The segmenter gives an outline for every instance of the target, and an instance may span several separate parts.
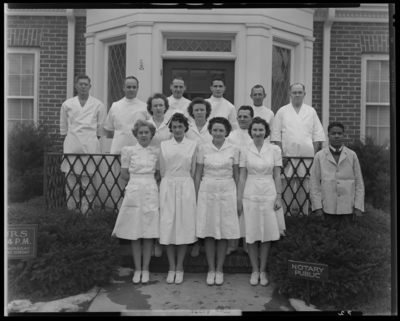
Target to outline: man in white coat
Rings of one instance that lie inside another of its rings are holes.
[[[179,76],[175,76],[170,86],[170,88],[172,95],[168,98],[169,108],[164,116],[165,121],[168,121],[174,113],[179,112],[184,114],[189,119],[189,115],[187,109],[191,101],[182,96],[186,90],[186,87],[183,78]]]
[[[271,130],[273,122],[274,118],[274,114],[270,107],[265,107],[267,106],[263,105],[264,100],[267,96],[265,92],[264,87],[260,85],[256,85],[251,89],[251,93],[250,96],[253,101],[252,108],[253,106],[254,113],[254,117],[258,117],[263,118],[269,125]]]
[[[248,129],[252,121],[254,116],[254,112],[252,107],[244,105],[238,109],[237,118],[238,123],[240,128],[236,129],[231,132],[227,138],[229,142],[238,146],[241,147],[245,146],[253,142],[253,140],[249,134]],[[232,252],[237,251],[238,247],[239,239],[234,240],[229,240],[228,245],[227,256]],[[245,233],[244,220],[243,214],[240,218],[240,225],[241,233],[243,236],[242,232]],[[243,248],[247,254],[247,245],[245,237],[243,237]]]
[[[325,141],[325,136],[322,125],[314,108],[303,103],[304,98],[306,94],[304,85],[296,83],[289,87],[289,94],[292,102],[280,108],[276,114],[272,130],[271,141],[278,145],[282,151],[282,156],[301,157],[313,157],[318,152],[321,143]],[[294,191],[297,191],[297,198],[292,205],[292,212],[296,211],[297,206],[303,205],[302,209],[304,214],[308,215],[308,200],[303,204],[305,200],[305,194],[303,188],[300,188],[299,178],[303,181],[303,185],[306,191],[309,192],[309,177],[306,177],[306,170],[303,164],[298,167],[295,176],[293,167],[284,165],[286,175],[290,180],[290,184]],[[284,199],[288,205],[292,200],[292,194],[290,188],[286,188]],[[283,179],[282,190],[284,191],[286,187],[286,180]],[[305,160],[306,167],[310,166],[312,160]],[[297,166],[299,160],[292,160],[294,166]],[[286,209],[286,205],[283,201],[284,212]],[[295,182],[297,186],[295,189]]]
[[[231,124],[233,130],[239,128],[236,118],[236,110],[234,106],[227,100],[223,96],[224,91],[225,93],[226,87],[224,81],[221,77],[215,77],[212,81],[210,88],[212,92],[212,96],[205,100],[209,101],[212,107],[212,111],[209,119],[216,117],[223,117],[227,119]]]
[[[79,95],[69,99],[62,104],[60,112],[60,135],[66,135],[63,146],[63,153],[90,154],[100,153],[100,149],[99,138],[104,135],[103,125],[106,118],[106,110],[102,102],[88,94],[91,87],[90,78],[86,75],[81,74],[75,77],[75,87]],[[89,208],[89,202],[93,210],[94,186],[94,179],[95,165],[92,160],[87,156],[80,156],[78,160],[76,156],[67,156],[61,165],[61,170],[66,174],[66,196],[68,209],[73,210],[79,210],[79,203],[81,203],[80,209],[82,214],[86,214]],[[82,187],[83,196],[80,200],[80,187]],[[76,178],[80,177],[80,181]]]
[[[132,129],[137,121],[138,120],[144,120],[148,119],[147,104],[136,98],[139,88],[139,82],[137,78],[129,75],[124,81],[123,88],[125,95],[125,97],[118,101],[113,103],[106,119],[104,127],[106,130],[114,133],[110,151],[110,154],[116,154],[121,155],[121,151],[123,147],[136,145],[137,140],[133,134]],[[118,187],[114,186],[112,193],[113,200],[118,203],[118,210],[122,204],[121,191],[125,188],[126,182],[121,176],[118,179]],[[116,177],[120,174],[120,165],[116,160],[113,165],[113,172]]]

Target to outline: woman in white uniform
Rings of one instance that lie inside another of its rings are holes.
[[[159,200],[158,185],[161,178],[158,159],[159,155],[159,149],[150,145],[150,142],[155,133],[155,127],[148,122],[139,119],[135,124],[132,131],[138,142],[135,146],[127,146],[122,148],[121,161],[121,177],[129,182],[125,188],[125,194],[123,202],[120,209],[112,235],[121,238],[131,240],[131,245],[135,268],[133,279],[133,283],[147,283],[149,280],[149,267],[153,242],[154,239],[159,237]],[[141,241],[143,238],[143,252],[141,248]],[[142,263],[142,253],[143,255],[143,266]]]
[[[151,116],[149,122],[153,124],[156,128],[156,132],[150,144],[152,146],[159,148],[162,141],[169,140],[172,136],[167,124],[169,119],[165,119],[165,114],[169,108],[169,104],[168,100],[166,96],[160,93],[155,93],[154,95],[148,98],[147,103],[147,111]]]
[[[229,134],[232,128],[228,120],[222,117],[215,117],[210,120],[208,128],[213,138],[212,142],[201,145],[198,152],[195,178],[195,182],[197,201],[196,236],[204,239],[205,249],[208,265],[208,273],[206,282],[209,286],[214,284],[221,285],[223,282],[223,265],[227,251],[229,239],[236,239],[240,237],[239,221],[238,216],[236,198],[237,193],[236,189],[239,173],[239,147],[235,146],[225,139]],[[215,265],[215,251],[217,255],[217,261]]]
[[[279,147],[271,144],[266,139],[270,133],[270,129],[268,123],[263,119],[255,116],[249,128],[249,133],[254,142],[246,146],[241,149],[240,158],[240,170],[237,201],[239,211],[243,209],[243,213],[245,222],[245,235],[248,246],[248,252],[251,262],[253,271],[250,281],[250,285],[257,285],[259,281],[262,286],[266,286],[268,283],[266,272],[266,267],[271,241],[277,241],[280,237],[280,229],[284,229],[284,222],[281,197],[281,182],[280,177],[282,162],[281,151]],[[260,242],[260,256],[261,260],[260,267],[258,267],[258,245]]]
[[[147,99],[147,111],[151,116],[149,122],[153,124],[156,128],[156,132],[149,146],[153,146],[159,148],[162,141],[169,140],[172,136],[167,124],[168,120],[169,119],[165,119],[165,114],[169,108],[169,102],[166,96],[160,93],[156,93]],[[154,252],[153,252],[156,257],[162,257],[162,248],[157,238],[154,244]]]
[[[194,183],[193,178],[195,170],[197,145],[195,141],[187,139],[184,135],[189,128],[189,123],[187,118],[182,113],[175,113],[171,118],[169,127],[173,135],[171,139],[161,143],[160,160],[160,166],[162,178],[160,189],[160,244],[165,245],[169,263],[169,270],[166,282],[171,283],[180,284],[183,280],[183,263],[188,243],[189,244],[196,242],[195,228],[196,204]],[[177,259],[175,262],[175,248],[177,248]]]
[[[190,124],[189,130],[186,134],[186,138],[196,141],[199,145],[210,142],[212,141],[212,137],[208,129],[208,123],[207,121],[211,113],[211,104],[207,101],[200,97],[195,97],[191,102],[187,108],[188,113],[191,118],[195,120],[195,122]],[[193,257],[197,257],[199,254],[202,242],[199,239],[194,245],[190,255]]]

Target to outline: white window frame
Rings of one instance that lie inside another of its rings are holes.
[[[5,84],[6,82],[6,92],[5,96],[6,102],[6,117],[5,121],[8,127],[9,116],[8,118],[8,99],[33,99],[33,104],[34,110],[33,115],[34,119],[33,120],[36,125],[39,117],[38,116],[39,113],[38,108],[38,95],[39,73],[39,61],[40,49],[36,48],[22,47],[7,47],[7,57],[4,59],[7,63],[8,54],[34,54],[34,87],[33,96],[8,96],[8,73],[6,68],[6,73],[5,77],[6,79]]]
[[[389,54],[362,54],[361,75],[361,107],[360,140],[364,142],[366,131],[366,86],[367,68],[366,70],[367,65],[367,61],[372,60],[385,61],[389,61]],[[387,106],[390,108],[390,102],[388,103],[374,103],[374,105],[378,105]]]

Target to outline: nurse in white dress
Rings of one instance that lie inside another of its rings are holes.
[[[282,163],[281,151],[278,146],[270,144],[265,138],[269,135],[270,131],[268,123],[263,119],[255,116],[249,128],[249,132],[253,139],[253,143],[246,146],[241,149],[240,160],[240,174],[239,178],[237,202],[239,211],[243,209],[243,213],[245,221],[245,235],[248,246],[248,252],[251,262],[253,271],[250,281],[250,285],[257,285],[259,281],[261,285],[266,286],[268,283],[266,272],[266,267],[271,241],[277,241],[280,237],[280,229],[285,229],[283,216],[281,196],[281,182],[280,175]],[[260,243],[260,256],[261,260],[260,267],[258,267],[258,243]]]
[[[223,264],[227,253],[228,243],[228,239],[238,239],[240,235],[239,223],[236,200],[236,187],[238,179],[239,169],[239,148],[225,139],[229,134],[232,128],[228,120],[222,117],[215,117],[210,120],[208,128],[213,138],[212,142],[201,145],[197,157],[197,162],[195,178],[195,182],[197,201],[196,236],[204,239],[205,249],[209,270],[206,282],[209,286],[215,284],[220,285],[224,282],[223,273]],[[215,266],[215,251],[217,255],[217,263]]]
[[[137,120],[146,120],[148,116],[145,103],[141,101],[136,97],[139,89],[139,82],[137,78],[129,75],[124,81],[123,90],[125,94],[125,97],[118,101],[113,103],[108,113],[104,127],[107,131],[113,132],[113,137],[110,152],[110,154],[116,154],[121,155],[121,151],[124,146],[136,146],[137,140],[132,133],[132,129]],[[112,194],[114,202],[117,203],[117,207],[120,208],[123,200],[121,195],[121,193],[126,183],[120,175],[117,180],[118,186],[113,187]],[[121,170],[120,163],[115,161],[112,166],[115,177],[117,177]]]
[[[149,122],[153,124],[156,129],[156,133],[151,141],[150,145],[155,147],[160,148],[161,142],[170,139],[172,135],[167,124],[168,120],[165,116],[167,111],[169,108],[169,101],[166,96],[160,93],[156,93],[147,99],[147,111],[151,116]],[[154,245],[154,252],[151,252],[157,257],[162,257],[162,248],[157,238]]]
[[[167,245],[166,248],[169,264],[169,270],[166,282],[171,283],[180,284],[183,280],[183,263],[187,247],[187,245],[197,241],[195,230],[196,218],[196,205],[195,190],[193,178],[195,170],[196,159],[197,143],[186,138],[184,134],[189,128],[189,123],[187,118],[181,113],[176,113],[172,116],[169,127],[173,135],[171,139],[161,143],[160,160],[160,167],[162,178],[160,189],[160,244]],[[177,247],[177,259],[175,262],[175,247]]]
[[[207,101],[201,97],[197,97],[192,100],[187,109],[189,116],[195,121],[190,123],[189,131],[186,134],[186,138],[196,141],[199,145],[210,142],[213,140],[212,136],[208,130],[208,123],[207,121],[211,113],[211,104]],[[194,244],[191,253],[191,257],[198,257],[202,243],[200,239]]]
[[[137,120],[132,131],[138,142],[136,145],[123,147],[121,157],[121,175],[124,180],[129,181],[125,188],[125,195],[112,235],[121,238],[131,240],[131,245],[135,268],[133,279],[133,283],[147,283],[149,280],[149,267],[153,242],[154,239],[159,237],[159,200],[158,185],[161,178],[160,174],[158,156],[159,158],[159,149],[150,145],[150,142],[155,133],[155,127],[151,124],[142,120]],[[143,252],[141,248],[141,241],[143,238]],[[143,255],[143,266],[142,263],[142,253]]]

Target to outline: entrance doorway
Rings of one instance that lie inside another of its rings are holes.
[[[208,61],[186,60],[164,60],[163,65],[163,93],[168,96],[171,94],[170,85],[174,76],[179,76],[183,78],[186,86],[186,90],[183,96],[191,101],[194,97],[210,98],[211,94],[210,86],[212,78],[216,76],[221,76],[225,81],[226,90],[223,97],[233,104],[234,104],[234,61]]]

